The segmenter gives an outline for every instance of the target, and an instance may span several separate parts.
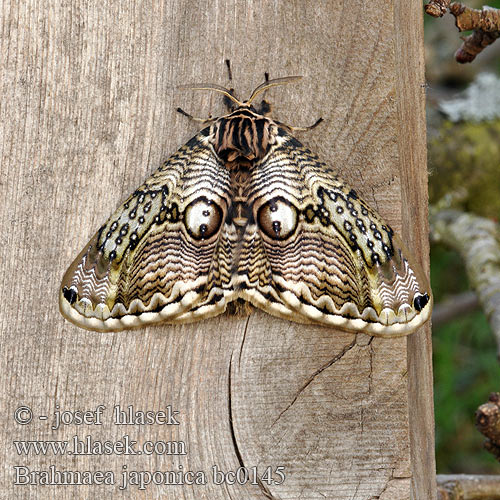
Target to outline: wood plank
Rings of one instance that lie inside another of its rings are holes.
[[[61,275],[89,238],[123,198],[198,129],[175,111],[177,105],[199,117],[224,112],[219,95],[176,90],[176,84],[205,81],[227,85],[224,58],[232,60],[235,87],[245,97],[269,70],[271,77],[304,74],[302,84],[274,89],[268,93],[277,119],[292,125],[310,125],[321,115],[326,123],[299,139],[338,167],[339,173],[398,230],[403,226],[425,265],[425,134],[422,115],[422,96],[421,31],[408,22],[420,6],[416,0],[395,6],[384,1],[318,2],[221,1],[203,5],[189,1],[74,1],[70,3],[6,0],[1,5],[2,105],[0,109],[1,198],[0,221],[6,241],[0,248],[2,269],[0,322],[2,335],[1,406],[7,421],[0,431],[0,459],[4,464],[0,498],[81,498],[252,499],[388,499],[421,498],[434,486],[432,462],[432,390],[429,367],[429,338],[423,334],[409,340],[384,340],[282,321],[256,311],[247,318],[226,315],[192,325],[159,327],[109,334],[88,333],[65,322],[58,312],[57,293]],[[12,440],[66,440],[75,436],[100,440],[179,441],[186,443],[188,455],[18,455]],[[114,471],[116,485],[70,486],[14,486],[14,466],[46,471],[51,464],[62,470]],[[205,471],[208,485],[129,485],[126,492],[119,490],[123,470],[133,471]],[[214,485],[211,475],[214,464],[224,472],[245,467],[285,467],[284,484]],[[113,406],[143,410],[179,410],[179,425],[112,425]],[[104,404],[102,425],[66,425],[51,431],[51,416],[55,410],[93,410]],[[17,425],[11,417],[21,404],[31,407],[35,416],[29,425]],[[404,28],[397,28],[402,18],[409,19]]]
[[[419,2],[410,2],[404,6],[396,1],[395,5],[397,94],[399,125],[399,149],[403,199],[407,201],[403,205],[403,219],[408,222],[403,227],[403,236],[413,250],[424,269],[428,270],[429,258],[429,243],[427,175],[425,96],[426,85],[424,56],[422,7]],[[427,324],[413,335],[408,337],[408,362],[410,434],[412,485],[412,499],[436,499],[437,492],[435,479],[436,473],[434,438],[434,416],[431,327]]]

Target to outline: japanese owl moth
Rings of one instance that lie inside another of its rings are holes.
[[[400,239],[375,211],[338,177],[333,166],[324,163],[292,135],[294,129],[270,118],[266,100],[259,108],[252,105],[258,95],[270,87],[294,81],[297,76],[267,81],[255,89],[248,101],[239,101],[231,90],[214,85],[191,88],[206,88],[223,93],[233,105],[228,115],[206,121],[208,125],[177,151],[122,204],[92,238],[65,273],[60,290],[60,310],[67,319],[83,328],[99,331],[116,331],[159,322],[176,323],[190,322],[221,314],[233,300],[242,299],[272,315],[298,322],[328,325],[351,332],[386,337],[408,335],[429,319],[432,306],[431,292],[422,270],[411,258]]]

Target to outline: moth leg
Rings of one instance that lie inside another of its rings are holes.
[[[264,99],[263,99],[260,104],[260,108],[256,110],[258,111],[257,112],[265,116],[268,116],[271,112],[272,108],[270,103]]]
[[[205,124],[214,122],[217,118],[213,118],[210,114],[208,118],[203,118],[195,117],[185,111],[179,107],[176,110],[176,111],[191,120]]]
[[[324,121],[323,118],[320,117],[313,125],[305,127],[300,127],[288,126],[288,128],[292,131],[309,131],[313,129],[319,125],[320,123]]]
[[[223,102],[227,109],[231,112],[235,110],[234,104],[233,102],[228,96],[224,95],[223,100]],[[232,96],[233,95],[234,97],[234,89],[232,88],[230,89],[228,89]]]

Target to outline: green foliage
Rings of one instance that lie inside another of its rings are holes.
[[[436,456],[438,473],[500,473],[500,465],[482,446],[484,438],[474,426],[474,415],[477,407],[488,399],[489,393],[500,390],[500,365],[496,357],[496,345],[486,319],[480,310],[461,317],[433,331],[436,433]],[[459,293],[468,289],[467,280],[461,259],[456,253],[436,245],[431,248],[431,281],[436,303],[442,301],[449,294]]]
[[[431,175],[429,186],[430,203],[437,203],[446,193],[464,191],[464,196],[462,206],[464,210],[487,217],[498,218],[500,214],[500,120],[479,123],[463,122],[454,124],[449,121],[444,121],[441,126],[438,135],[429,141],[429,164]]]
[[[485,4],[487,3],[488,6],[495,8],[500,9],[500,0],[490,0],[487,2],[482,2]]]

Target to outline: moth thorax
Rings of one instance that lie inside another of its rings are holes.
[[[271,131],[272,121],[263,116],[243,109],[239,114],[234,113],[228,117],[220,118],[215,125],[215,140],[214,147],[217,155],[225,161],[232,162],[246,159],[250,161],[258,160],[264,157],[268,151],[271,140],[272,133]]]
[[[245,227],[248,221],[248,209],[246,192],[248,183],[250,179],[250,174],[246,164],[248,160],[238,163],[229,163],[231,170],[231,186],[233,191],[232,196],[232,205],[233,221],[236,226]]]

